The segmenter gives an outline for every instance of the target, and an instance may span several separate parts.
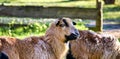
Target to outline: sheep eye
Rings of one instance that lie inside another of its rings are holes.
[[[66,26],[63,24],[58,25],[61,27],[62,27]]]
[[[75,21],[74,23],[73,21],[73,25],[76,25]]]

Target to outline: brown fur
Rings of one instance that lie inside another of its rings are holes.
[[[70,42],[71,46],[72,55],[76,58],[74,59],[120,59],[118,55],[119,53],[120,55],[120,45],[119,41],[111,36],[107,35],[104,36],[104,34],[98,34],[94,32],[88,31],[79,31],[80,35],[79,39],[78,39],[74,41],[72,41]]]
[[[65,39],[65,35],[69,35],[72,33],[70,32],[73,28],[74,31],[75,28],[73,27],[71,19],[67,18],[63,18],[66,19],[67,23],[68,23],[69,27],[64,27],[56,26],[56,22],[57,24],[58,22],[57,26],[58,25],[64,24],[62,20],[60,19],[52,23],[46,32],[45,36],[39,37],[34,36],[23,39],[25,40],[20,40],[16,38],[6,37],[0,37],[0,44],[1,48],[0,46],[1,51],[5,53],[9,58],[10,59],[61,59],[65,58],[66,54],[67,54],[68,48],[67,43],[65,43],[66,37]]]
[[[37,59],[38,54],[37,57],[35,53],[35,49],[37,46],[39,50],[39,46],[41,50],[41,48],[44,49],[43,45],[41,44],[38,44],[36,41],[38,40],[38,43],[40,40],[40,43],[43,42],[44,45],[45,43],[46,45],[45,46],[48,46],[48,48],[50,48],[46,42],[44,42],[41,38],[43,37],[31,37],[27,38],[24,40],[20,40],[16,38],[10,37],[0,37],[0,38],[2,45],[2,50],[1,48],[2,52],[4,52],[9,58],[10,59]],[[51,49],[46,49],[46,50],[50,50]],[[52,55],[53,54],[49,55],[52,56]],[[38,59],[40,59],[39,57]]]

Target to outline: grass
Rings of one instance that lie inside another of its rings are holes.
[[[53,1],[49,2],[26,2],[28,3],[24,2],[15,2],[9,3],[5,3],[5,5],[10,5],[23,6],[27,5],[38,6],[57,6],[70,7],[75,7],[86,8],[90,7],[93,8],[97,7],[95,5],[95,0],[94,2],[92,1],[86,1],[88,2],[84,1],[56,1],[52,2]]]
[[[105,19],[109,19],[120,20],[120,15],[119,17],[120,13],[120,5],[105,5],[103,11],[104,20]]]

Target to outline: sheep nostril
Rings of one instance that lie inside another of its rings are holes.
[[[72,34],[75,36],[73,37],[79,37],[79,33]]]
[[[75,34],[78,36],[80,35],[78,31],[76,30]]]
[[[75,33],[78,37],[80,35],[78,30],[76,29],[75,28]]]
[[[78,32],[75,34],[80,35]]]

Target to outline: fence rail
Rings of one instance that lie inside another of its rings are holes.
[[[96,19],[96,17],[98,10],[97,12],[96,8],[82,8],[68,7],[45,7],[31,6],[0,6],[0,16],[10,16],[25,17],[34,17],[41,18],[39,17],[46,18],[51,18],[66,17],[75,18],[90,19]]]
[[[76,18],[87,19],[91,19],[96,20],[96,26],[90,29],[93,29],[95,31],[102,31],[102,6],[101,2],[98,1],[98,0],[96,1],[97,5],[96,3],[96,8],[84,8],[70,7],[49,7],[35,6],[0,6],[0,16],[9,16],[24,17],[28,17],[43,18],[52,18],[65,17]]]

